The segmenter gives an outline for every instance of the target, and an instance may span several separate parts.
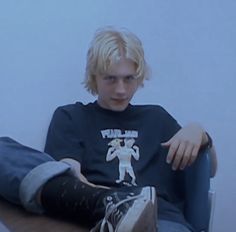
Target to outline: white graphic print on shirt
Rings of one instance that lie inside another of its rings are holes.
[[[125,176],[126,172],[131,178],[131,184],[133,185],[137,185],[136,183],[136,179],[134,171],[131,162],[131,160],[132,156],[135,160],[139,160],[139,147],[135,145],[134,146],[135,140],[136,139],[133,139],[138,137],[138,132],[133,130],[125,130],[124,134],[120,129],[119,129],[109,129],[101,131],[103,138],[113,138],[108,144],[109,147],[106,156],[106,161],[110,161],[117,157],[119,160],[119,177],[116,181],[116,183],[120,183],[125,180]]]

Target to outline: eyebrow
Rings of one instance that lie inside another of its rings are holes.
[[[123,75],[109,74],[103,74],[104,77],[108,76],[117,77],[130,77],[130,76],[134,77],[137,75],[135,74],[131,74]]]

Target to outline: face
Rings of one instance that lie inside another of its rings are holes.
[[[98,96],[98,104],[103,108],[108,109],[114,111],[121,111],[125,110],[131,100],[139,85],[139,81],[136,77],[136,69],[135,64],[132,60],[122,57],[117,62],[113,64],[105,74],[99,75],[96,76],[96,81]]]

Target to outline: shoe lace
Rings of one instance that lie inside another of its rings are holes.
[[[105,217],[103,219],[101,223],[100,230],[100,232],[107,232],[107,230],[105,230],[105,227],[107,224],[108,232],[114,232],[116,228],[113,228],[112,222],[115,221],[118,222],[118,220],[122,217],[123,213],[118,209],[119,206],[129,201],[136,200],[137,198],[141,198],[143,196],[137,195],[139,196],[130,196],[125,199],[120,201],[116,204],[115,205],[112,201],[107,204],[106,209]],[[111,215],[112,213],[112,219],[110,223],[109,218]]]

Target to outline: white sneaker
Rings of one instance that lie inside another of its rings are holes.
[[[92,232],[157,232],[156,222],[157,224],[157,213],[156,196],[156,192],[154,187],[135,187],[130,189],[132,191],[120,191],[114,192],[109,195],[105,196],[104,202],[106,209],[104,218],[90,231]]]

